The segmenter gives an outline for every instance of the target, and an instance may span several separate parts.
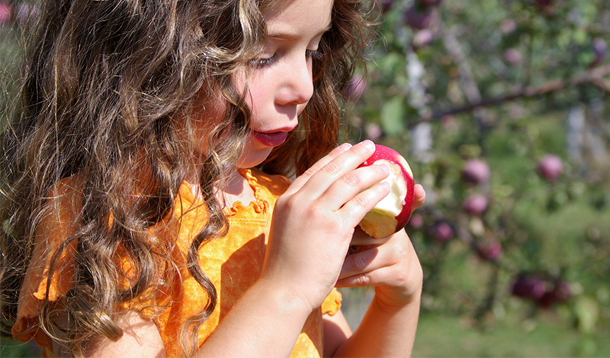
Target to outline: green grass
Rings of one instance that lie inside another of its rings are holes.
[[[517,299],[512,299],[505,305],[495,309],[496,313],[486,320],[486,324],[482,326],[466,315],[459,316],[448,314],[434,313],[423,311],[420,317],[414,349],[412,357],[578,357],[610,357],[610,341],[603,329],[593,333],[583,333],[576,329],[572,323],[571,314],[566,306],[560,306],[555,309],[538,311],[534,317],[528,317],[525,313],[527,304]],[[343,294],[343,302],[342,309],[352,329],[357,327],[371,298],[372,290],[366,289],[339,289]]]
[[[574,327],[569,309],[565,306],[560,306],[554,309],[538,311],[536,315],[531,317],[525,314],[527,304],[517,299],[511,299],[506,305],[497,307],[484,326],[479,325],[467,315],[458,316],[449,314],[434,313],[423,311],[420,317],[413,354],[413,358],[422,357],[598,357],[610,357],[610,341],[603,329],[593,333],[583,333]],[[343,294],[343,302],[342,309],[352,329],[356,328],[370,301],[372,290],[366,289],[339,289]]]
[[[507,319],[497,323],[485,330],[473,328],[471,323],[467,319],[433,314],[427,315],[423,314],[420,319],[414,350],[413,357],[606,357],[610,356],[610,343],[605,334],[600,333],[596,335],[583,335],[568,325],[558,322],[551,317],[534,321],[528,320],[520,322]]]

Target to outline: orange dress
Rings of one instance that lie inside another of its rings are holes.
[[[224,237],[212,240],[200,247],[199,260],[202,269],[215,285],[218,295],[218,304],[210,317],[198,329],[198,344],[202,345],[239,298],[257,279],[261,272],[273,208],[276,200],[289,186],[289,180],[283,177],[268,175],[256,169],[240,170],[253,189],[256,201],[245,206],[238,202],[226,211],[230,225],[228,234]],[[46,234],[37,236],[34,252],[20,293],[17,320],[12,330],[13,338],[23,342],[33,339],[43,348],[43,356],[53,356],[51,340],[40,327],[38,315],[49,286],[49,301],[59,301],[70,288],[73,271],[70,249],[66,251],[49,285],[47,275],[51,253],[62,240],[74,232],[77,222],[74,218],[79,208],[77,190],[69,184],[69,180],[63,180],[56,188],[53,196],[60,201],[60,209],[43,221],[40,231]],[[180,344],[180,329],[188,318],[200,312],[207,299],[207,294],[189,273],[186,267],[186,255],[193,238],[202,228],[205,223],[206,211],[199,200],[193,194],[187,182],[180,187],[180,196],[176,200],[174,214],[179,223],[174,232],[167,235],[177,237],[172,255],[179,268],[179,275],[174,275],[173,289],[168,291],[168,308],[154,318],[162,339],[168,357],[178,357],[182,355]],[[340,307],[341,295],[334,289],[319,309],[312,312],[305,324],[290,357],[322,357],[323,351],[322,314],[336,314]],[[148,306],[146,301],[130,304],[131,309]],[[147,316],[140,310],[141,316]]]

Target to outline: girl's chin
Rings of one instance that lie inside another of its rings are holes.
[[[237,167],[245,169],[255,167],[259,165],[265,161],[271,152],[273,148],[271,147],[267,147],[259,149],[254,149],[251,143],[247,143],[242,154],[237,162]]]

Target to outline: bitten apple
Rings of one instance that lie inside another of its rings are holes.
[[[407,223],[412,214],[414,198],[414,182],[412,170],[406,160],[396,151],[388,147],[380,145],[376,145],[376,149],[373,155],[359,167],[364,167],[372,165],[386,164],[390,170],[390,175],[382,181],[390,183],[390,193],[383,199],[368,213],[365,216],[359,225],[367,234],[374,238],[384,238],[389,236],[402,229]]]

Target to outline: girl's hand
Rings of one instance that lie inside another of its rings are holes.
[[[352,247],[356,248],[355,253],[348,255],[343,266],[337,287],[344,287],[375,286],[376,296],[383,305],[388,308],[400,308],[409,303],[419,296],[421,292],[423,275],[420,263],[410,240],[404,229],[386,239],[373,239],[361,230],[357,229],[352,242]],[[415,185],[415,209],[425,202],[425,191],[421,185]]]
[[[297,178],[283,195],[278,198],[275,206],[261,280],[272,287],[285,290],[298,299],[302,299],[312,309],[319,306],[334,287],[339,275],[356,227],[367,212],[389,193],[389,187],[384,184],[374,184],[388,176],[389,168],[377,165],[361,168],[356,168],[374,153],[374,144],[368,140],[352,147],[347,143],[332,151],[301,176]]]

